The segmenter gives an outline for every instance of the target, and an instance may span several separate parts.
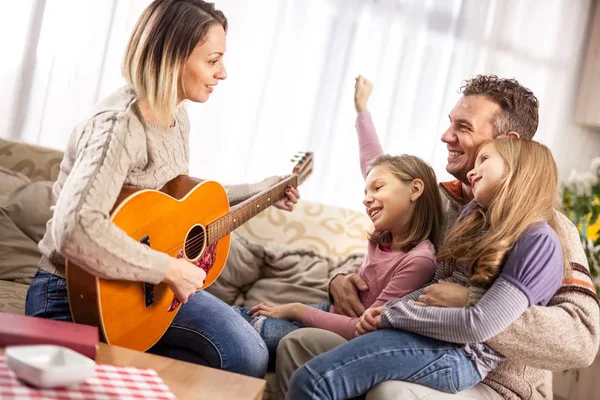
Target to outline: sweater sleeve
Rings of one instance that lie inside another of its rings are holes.
[[[247,184],[236,184],[234,185],[222,185],[227,194],[230,206],[233,206],[244,201],[256,193],[251,193],[251,185]],[[201,182],[205,181],[208,179],[198,178],[194,178]]]
[[[238,184],[236,185],[225,185],[223,186],[227,193],[230,205],[232,206],[242,202],[246,200],[254,194],[251,193],[250,184]]]
[[[374,159],[383,154],[383,150],[378,138],[371,116],[370,112],[359,112],[356,121],[356,128],[358,137],[360,156],[360,164],[363,177],[366,178],[370,164]]]
[[[528,298],[520,289],[502,278],[498,278],[477,304],[473,307],[463,308],[424,307],[404,302],[397,303],[382,314],[382,325],[402,329],[440,340],[456,343],[478,343],[483,342],[496,335],[507,327],[525,311],[528,305]]]
[[[110,220],[110,214],[126,178],[145,148],[142,126],[126,115],[116,112],[106,112],[93,117],[83,129],[81,138],[78,142],[74,164],[58,198],[54,212],[51,232],[58,251],[67,258],[72,260],[90,273],[105,279],[119,279],[159,283],[164,277],[169,267],[170,257],[166,254],[153,250],[129,237]]]

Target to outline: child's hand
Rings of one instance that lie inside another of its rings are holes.
[[[360,318],[360,322],[356,326],[356,336],[359,336],[375,330],[381,328],[381,314],[387,309],[386,306],[379,306],[381,307],[371,308],[367,309]]]
[[[356,78],[355,89],[355,93],[354,97],[355,107],[357,112],[363,112],[367,111],[367,103],[370,95],[373,88],[373,84],[365,78],[360,75]]]
[[[308,306],[300,303],[292,303],[281,305],[276,305],[270,302],[265,301],[254,306],[247,312],[253,317],[259,316],[261,315],[269,317],[295,321],[301,321],[302,317]]]

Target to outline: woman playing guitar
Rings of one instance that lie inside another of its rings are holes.
[[[100,101],[90,113],[88,119],[76,127],[70,139],[53,192],[57,199],[52,219],[47,223],[47,231],[39,246],[43,254],[38,271],[27,293],[26,315],[71,321],[65,278],[65,258],[76,263],[87,272],[101,278],[144,282],[150,284],[166,283],[182,304],[173,322],[162,338],[148,351],[165,356],[258,377],[264,375],[268,359],[267,351],[256,331],[249,329],[247,322],[226,304],[205,291],[196,292],[203,284],[206,273],[185,259],[159,252],[127,235],[111,221],[110,214],[123,187],[128,186],[158,190],[178,176],[188,174],[190,127],[184,100],[202,103],[207,101],[218,83],[227,76],[223,61],[226,45],[227,21],[222,12],[202,0],[154,0],[142,13],[129,40],[122,66],[127,85]],[[279,178],[273,177],[256,184],[225,187],[230,202],[237,203],[277,182]],[[287,197],[274,204],[279,208],[291,211],[299,196],[297,190],[291,187],[285,191]],[[122,304],[122,313],[127,314],[127,304]]]

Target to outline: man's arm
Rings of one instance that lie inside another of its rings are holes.
[[[571,273],[566,275],[562,286],[553,297],[547,307],[531,307],[518,319],[504,331],[487,342],[492,348],[515,361],[537,368],[551,370],[562,370],[589,366],[595,358],[599,346],[600,312],[586,257],[576,227],[561,213],[557,212],[566,258],[571,262]]]
[[[598,351],[600,315],[597,299],[592,289],[592,282],[585,268],[578,266],[573,269],[573,279],[567,279],[547,307],[532,306],[519,318],[505,330],[487,342],[492,348],[514,361],[536,368],[555,371],[588,366],[593,362]]]

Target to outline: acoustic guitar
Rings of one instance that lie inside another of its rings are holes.
[[[303,153],[293,161],[297,161],[292,174],[275,185],[239,204],[230,209],[228,198],[225,190],[219,183],[212,181],[201,181],[182,175],[167,183],[160,191],[123,187],[111,214],[111,220],[130,237],[154,249],[175,257],[183,257],[207,272],[205,283],[199,290],[206,288],[217,279],[224,267],[229,251],[230,233],[235,229],[279,200],[285,198],[285,187],[290,186],[296,187],[312,173],[313,153]],[[98,327],[103,339],[106,343],[140,351],[148,350],[160,339],[171,324],[179,309],[179,303],[167,284],[161,283],[156,285],[140,282],[101,279],[87,272],[73,262],[67,259],[66,268],[68,296],[71,313],[75,322]]]

